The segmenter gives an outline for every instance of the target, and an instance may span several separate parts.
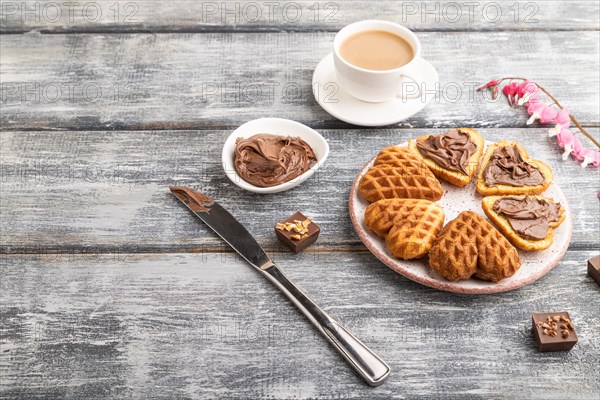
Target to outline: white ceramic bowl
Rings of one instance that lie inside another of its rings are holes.
[[[313,175],[318,168],[324,163],[328,156],[329,152],[329,146],[324,137],[314,130],[300,123],[290,120],[278,118],[260,118],[245,123],[236,129],[226,140],[223,148],[222,157],[223,168],[230,180],[238,186],[249,191],[259,193],[276,193],[290,189],[300,184]],[[310,169],[298,177],[292,180],[273,187],[259,187],[251,184],[240,177],[235,168],[234,164],[235,142],[238,137],[246,138],[260,133],[287,136],[298,137],[307,142],[314,151],[317,161]]]

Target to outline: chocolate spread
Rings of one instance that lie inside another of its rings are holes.
[[[421,154],[431,159],[437,164],[444,168],[461,172],[468,175],[467,169],[470,157],[476,151],[477,147],[466,132],[456,129],[452,129],[443,134],[437,135],[431,135],[424,139],[419,139],[416,144]]]
[[[209,207],[213,204],[214,200],[210,197],[200,192],[195,191],[187,187],[179,186],[170,186],[169,188],[173,194],[187,205],[192,211],[197,212],[206,212],[211,211]]]
[[[521,236],[527,239],[540,240],[546,238],[548,231],[550,222],[559,221],[561,214],[561,207],[560,203],[550,203],[543,199],[526,196],[520,199],[512,197],[507,197],[496,200],[493,206],[494,211],[506,217],[513,229]]]
[[[272,187],[289,181],[305,173],[317,159],[312,148],[303,140],[297,137],[270,135],[272,134],[259,134],[246,138],[238,138],[236,141],[235,158],[234,162],[237,173],[246,181],[256,186],[263,187]]]
[[[538,169],[524,160],[519,150],[515,145],[508,147],[502,147],[495,149],[484,171],[485,184],[488,186],[499,184],[514,186],[532,186],[539,185],[544,183],[544,177]]]

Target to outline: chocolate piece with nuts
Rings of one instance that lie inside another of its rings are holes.
[[[297,253],[301,252],[316,241],[320,232],[320,228],[311,220],[298,211],[291,216],[275,226],[275,231],[278,238],[281,242],[292,250],[292,252]]]
[[[588,260],[588,274],[599,286],[600,284],[600,255],[595,257]]]
[[[556,313],[533,313],[532,318],[533,330],[538,347],[539,352],[568,351],[577,343],[577,336],[572,322],[567,312],[560,312]]]

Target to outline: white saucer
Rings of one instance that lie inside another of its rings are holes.
[[[421,58],[417,60],[414,69],[420,75],[414,78],[423,83],[420,87],[422,96],[412,99],[395,99],[381,103],[370,103],[357,99],[346,92],[338,83],[334,66],[333,54],[329,53],[319,64],[314,71],[312,83],[313,93],[316,100],[324,110],[336,118],[348,123],[361,126],[383,126],[397,123],[412,116],[424,108],[435,96],[439,79],[438,74],[432,64]]]

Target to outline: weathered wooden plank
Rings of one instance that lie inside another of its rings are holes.
[[[211,33],[205,34],[5,35],[0,43],[1,59],[2,112],[0,119],[2,129],[62,129],[85,130],[120,129],[199,129],[232,127],[253,118],[271,116],[290,118],[317,127],[348,127],[322,110],[313,98],[311,86],[313,69],[330,50],[333,33],[315,32],[311,33]],[[417,115],[403,122],[403,127],[434,127],[460,125],[499,127],[523,127],[527,116],[509,109],[500,98],[496,103],[473,91],[482,81],[508,74],[525,76],[546,86],[586,124],[600,124],[599,75],[590,73],[590,67],[597,64],[600,49],[597,32],[474,32],[438,33],[425,32],[419,34],[423,44],[424,56],[436,66],[441,78],[438,98]]]
[[[115,132],[0,132],[2,193],[0,201],[2,244],[2,252],[180,252],[208,252],[228,249],[212,232],[188,213],[169,193],[167,186],[173,184],[187,185],[204,190],[217,199],[244,223],[263,245],[273,252],[281,248],[273,232],[273,225],[298,210],[305,212],[321,226],[321,236],[311,251],[319,252],[362,248],[348,217],[347,200],[351,184],[361,167],[382,148],[433,131],[421,129],[364,130],[322,131],[331,146],[331,153],[322,170],[299,187],[283,193],[268,195],[253,194],[237,187],[226,177],[221,164],[222,145],[230,131]],[[542,129],[484,129],[480,132],[489,140],[518,140],[524,144],[531,156],[544,160],[553,168],[557,181],[566,193],[573,211],[575,227],[572,248],[597,247],[600,235],[598,191],[600,184],[600,170],[592,168],[582,169],[576,161],[561,161],[561,151]]]
[[[548,275],[530,286],[504,294],[472,297],[441,292],[418,285],[384,267],[368,252],[327,255],[278,253],[275,258],[287,274],[317,302],[390,363],[393,372],[385,384],[377,388],[368,388],[288,301],[252,269],[229,255],[181,255],[107,254],[96,257],[64,255],[48,256],[3,256],[0,263],[1,317],[0,356],[1,396],[5,398],[58,398],[62,399],[99,398],[242,398],[263,399],[286,398],[372,399],[403,398],[504,398],[521,399],[542,398],[597,399],[600,382],[598,374],[600,319],[597,304],[598,286],[586,276],[584,259],[597,255],[597,251],[569,251],[565,259]],[[559,311],[568,310],[575,323],[580,342],[569,353],[538,353],[531,333],[530,314],[534,311]]]
[[[595,1],[483,1],[474,2],[434,1],[379,1],[365,13],[365,3],[360,1],[306,1],[284,2],[220,1],[199,2],[190,0],[182,0],[158,2],[153,0],[120,1],[102,0],[91,2],[58,2],[45,0],[13,1],[3,0],[0,4],[0,33],[15,33],[33,30],[44,32],[182,32],[231,31],[297,31],[320,30],[335,31],[347,24],[362,19],[383,19],[397,22],[415,30],[455,31],[460,30],[573,30],[598,29],[599,4]]]

